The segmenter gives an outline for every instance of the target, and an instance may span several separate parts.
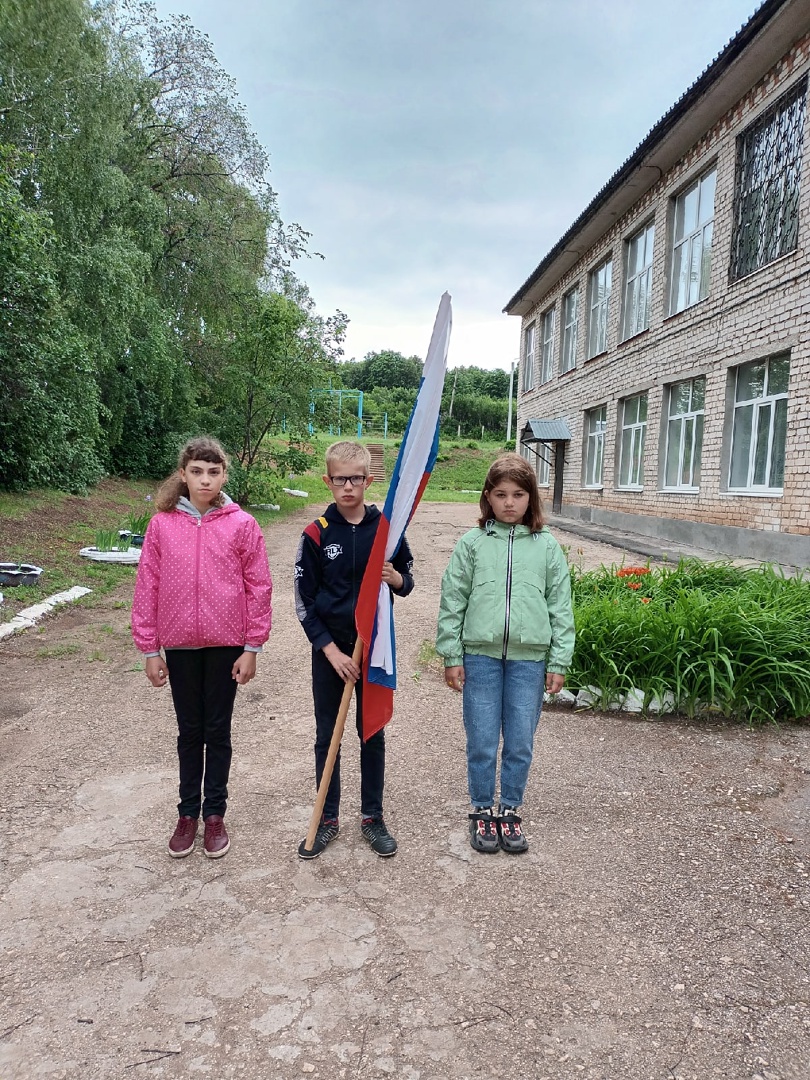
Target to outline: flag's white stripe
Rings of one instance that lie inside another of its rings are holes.
[[[400,450],[398,483],[391,508],[389,534],[385,551],[385,560],[390,560],[398,547],[410,517],[430,457],[440,410],[452,320],[451,301],[448,293],[444,293],[441,299],[423,369],[423,375],[410,423],[406,442]],[[370,666],[383,669],[390,676],[394,671],[394,649],[391,634],[391,600],[389,588],[381,583],[377,607],[377,633],[372,644]]]

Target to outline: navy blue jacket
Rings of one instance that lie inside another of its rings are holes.
[[[295,566],[295,592],[296,612],[307,636],[314,648],[321,649],[334,640],[342,647],[353,646],[356,639],[354,615],[360,587],[381,517],[380,511],[375,505],[366,506],[363,520],[357,526],[347,522],[334,503],[328,506],[323,515],[304,529],[299,544]],[[391,562],[404,579],[400,590],[390,589],[396,595],[407,596],[414,587],[412,555],[405,536]]]

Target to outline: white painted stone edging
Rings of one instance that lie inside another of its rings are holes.
[[[31,627],[45,615],[58,605],[74,601],[91,592],[90,588],[79,586],[75,586],[67,590],[53,595],[37,604],[22,610],[12,619],[8,622],[0,624],[0,640],[10,636],[15,633]]]

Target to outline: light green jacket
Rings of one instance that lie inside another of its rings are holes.
[[[447,666],[462,665],[464,653],[485,655],[500,659],[545,661],[548,672],[565,674],[572,659],[575,637],[569,570],[562,548],[546,527],[534,534],[524,525],[512,526],[492,520],[485,527],[469,530],[457,543],[442,579],[436,648]]]

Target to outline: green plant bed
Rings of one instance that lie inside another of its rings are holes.
[[[718,715],[754,723],[810,718],[810,579],[784,577],[769,566],[745,570],[726,563],[706,564],[686,559],[674,567],[603,568],[590,572],[571,571],[578,641],[566,684],[570,690],[597,686],[602,697],[597,704],[604,707],[635,690],[641,690],[646,708],[653,700],[672,699],[675,711],[690,717]]]

